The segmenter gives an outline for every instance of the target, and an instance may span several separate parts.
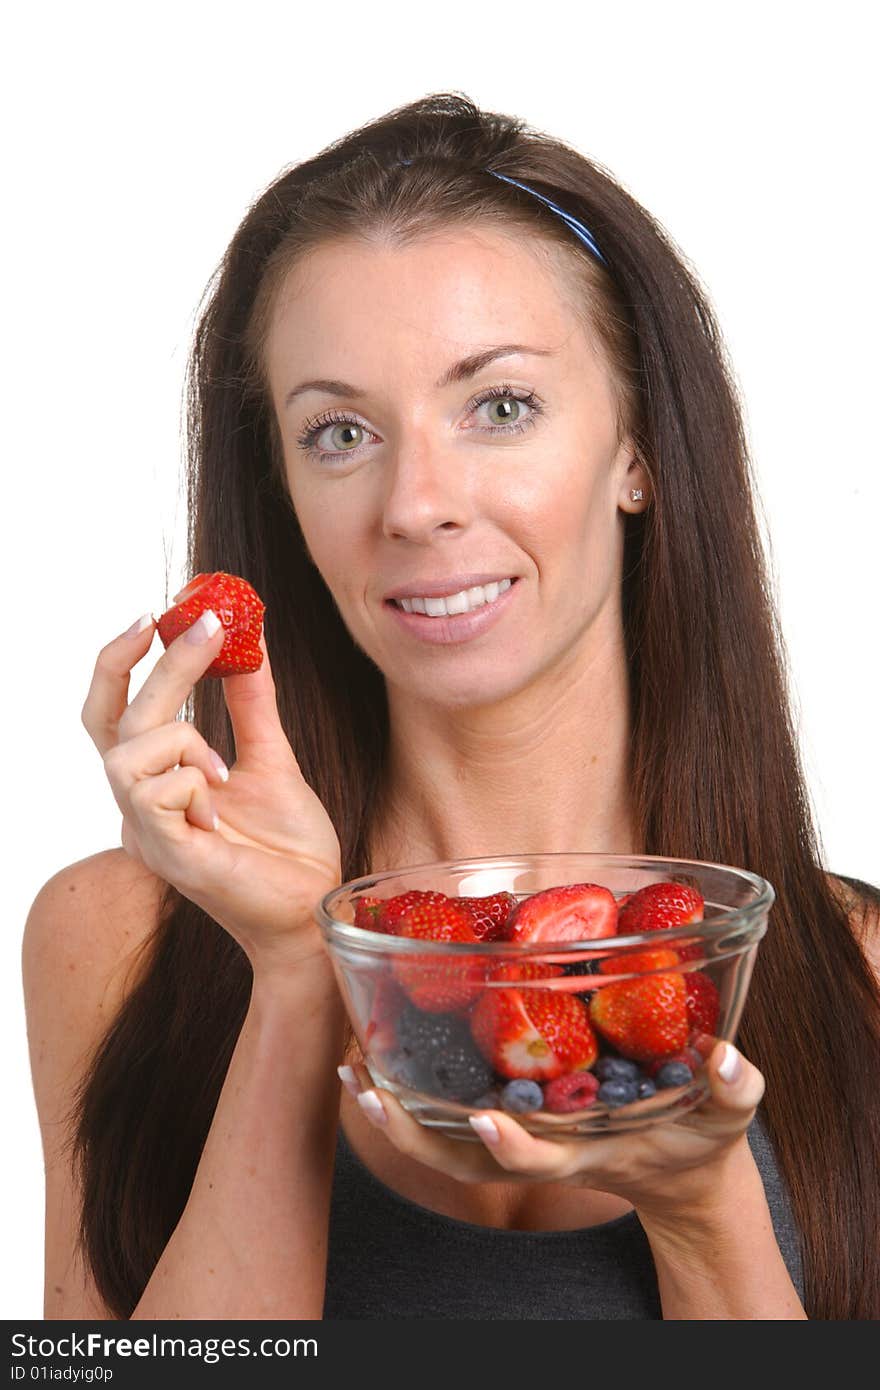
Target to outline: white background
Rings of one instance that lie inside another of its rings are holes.
[[[591,4],[393,6],[380,2],[296,11],[291,4],[28,5],[7,23],[2,91],[5,166],[3,363],[4,407],[4,708],[9,886],[3,969],[7,1125],[0,1316],[42,1316],[42,1161],[28,1070],[19,965],[21,931],[36,890],[62,866],[119,843],[119,813],[79,717],[98,649],[146,610],[163,610],[167,560],[172,594],[184,572],[180,418],[184,367],[199,298],[246,208],[280,172],[366,120],[431,91],[454,90],[561,137],[607,166],[664,224],[693,263],[716,306],[744,395],[813,798],[831,869],[880,882],[876,805],[876,377],[876,118],[868,7],[862,4]],[[158,638],[131,683],[134,694],[162,650]]]

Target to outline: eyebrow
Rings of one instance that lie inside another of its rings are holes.
[[[504,344],[491,347],[469,355],[451,365],[435,384],[435,390],[440,390],[473,377],[483,368],[498,358],[514,355],[525,355],[548,356],[556,355],[556,350],[517,344]],[[283,406],[287,408],[296,397],[309,391],[317,391],[350,398],[361,398],[368,394],[366,390],[337,379],[315,379],[301,383],[288,392]]]

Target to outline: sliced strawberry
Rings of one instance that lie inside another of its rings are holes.
[[[511,960],[497,961],[486,959],[484,963],[484,978],[493,981],[524,981],[564,976],[564,968],[560,965],[542,961],[519,961]]]
[[[598,1055],[598,1043],[590,1023],[586,1005],[577,996],[538,990],[501,989],[484,991],[470,1014],[471,1032],[480,1051],[500,1075],[513,1079],[552,1080],[566,1072],[590,1067]]]
[[[704,900],[699,892],[687,885],[667,881],[647,886],[630,895],[618,904],[618,935],[628,935],[671,928],[703,920]],[[703,952],[699,944],[679,948],[680,959],[684,960],[696,958]]]
[[[480,993],[483,985],[484,967],[479,957],[442,958],[436,955],[407,955],[393,958],[391,971],[414,1005],[426,1012],[456,1012],[466,1009]],[[422,893],[420,902],[410,902],[405,911],[398,912],[394,920],[395,935],[427,941],[458,942],[475,942],[468,913],[458,907],[456,901],[441,894]]]
[[[617,909],[613,894],[606,888],[599,885],[585,883],[552,887],[529,896],[519,903],[509,922],[507,936],[510,941],[555,941],[593,939],[615,935],[617,928]]]
[[[508,921],[517,901],[513,893],[502,891],[482,897],[460,897],[455,899],[458,905],[470,913],[472,930],[478,939],[488,941],[505,940]]]
[[[691,1028],[707,1034],[714,1034],[719,1017],[720,999],[718,988],[709,976],[701,972],[691,972],[685,975],[686,991],[686,1001],[689,1021]]]
[[[222,571],[209,574],[199,574],[176,596],[179,600],[158,619],[157,626],[161,640],[166,648],[209,608],[215,612],[225,630],[223,644],[218,655],[204,673],[205,677],[218,677],[253,672],[261,668],[263,656],[259,643],[265,606],[249,582],[243,578]]]
[[[589,1009],[591,1021],[597,1030],[623,1055],[638,1062],[648,1062],[681,1050],[688,1040],[689,1029],[684,976],[677,972],[646,975],[641,979],[612,983],[596,991],[591,998]]]

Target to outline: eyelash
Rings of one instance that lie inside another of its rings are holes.
[[[305,429],[296,441],[301,450],[319,460],[330,460],[347,459],[358,456],[364,446],[360,445],[356,449],[336,452],[319,450],[314,447],[314,440],[323,429],[332,424],[355,424],[365,430],[369,429],[360,419],[344,411],[332,410],[307,422]],[[469,404],[469,410],[474,410],[491,400],[506,398],[511,398],[528,405],[532,413],[527,420],[513,422],[507,425],[485,426],[485,430],[493,434],[501,433],[506,434],[521,433],[533,426],[537,417],[544,413],[544,407],[532,391],[520,391],[506,383],[487,389]]]

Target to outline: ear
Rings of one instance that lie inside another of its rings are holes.
[[[631,438],[627,437],[621,442],[615,462],[619,493],[618,498],[618,507],[626,513],[637,513],[645,511],[652,499],[653,489],[649,472]]]

